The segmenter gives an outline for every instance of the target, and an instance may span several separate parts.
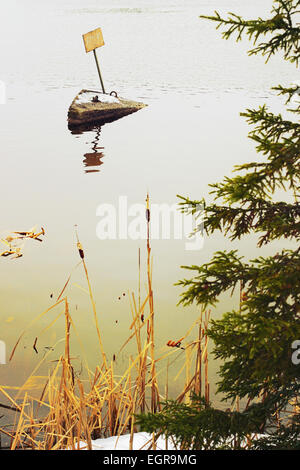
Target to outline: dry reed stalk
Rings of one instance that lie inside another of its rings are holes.
[[[76,229],[77,246],[80,257],[81,258],[84,269],[85,274],[88,286],[90,299],[91,301],[95,324],[99,343],[100,349],[102,356],[104,365],[107,370],[107,361],[103,346],[98,320],[96,309],[96,307],[90,282],[87,267],[85,261],[85,257],[83,248],[79,240],[78,234]]]
[[[208,405],[209,403],[209,390],[208,371],[208,337],[206,332],[207,332],[209,322],[210,314],[210,310],[208,313],[206,310],[205,315],[204,331],[205,339],[205,355],[204,359],[205,377],[205,400]]]
[[[50,410],[48,414],[40,424],[32,416],[25,413],[25,406],[21,407],[25,418],[18,422],[18,432],[14,438],[15,446],[23,439],[27,439],[32,448],[41,449],[78,448],[79,441],[86,441],[88,448],[91,448],[91,437],[95,428],[103,428],[103,420],[101,414],[104,408],[108,409],[105,420],[107,432],[117,435],[124,433],[129,427],[131,436],[129,444],[132,448],[135,429],[133,416],[144,402],[144,387],[152,386],[151,378],[145,386],[146,361],[147,352],[152,345],[146,341],[144,348],[140,349],[141,339],[140,334],[142,325],[136,322],[137,328],[135,334],[139,354],[131,360],[128,368],[123,375],[120,380],[116,381],[112,365],[107,369],[101,367],[96,369],[93,381],[89,381],[90,390],[85,394],[82,382],[77,380],[75,388],[70,356],[70,327],[73,323],[68,308],[68,303],[65,299],[65,349],[64,356],[59,359],[53,372],[48,377],[41,396],[37,402],[39,406],[47,404]],[[152,436],[152,448],[155,444],[157,436]],[[136,371],[136,378],[132,376],[132,371]],[[133,309],[134,315],[140,314]],[[29,424],[31,431],[27,432]],[[59,370],[61,370],[61,374],[59,378]],[[75,392],[77,387],[79,393]]]
[[[191,380],[190,374],[191,372],[191,349],[190,347],[186,347],[185,352],[185,364],[186,376],[185,387],[187,387]],[[190,403],[190,396],[191,395],[187,394],[185,396],[185,403],[188,404]]]
[[[59,301],[52,305],[35,318],[30,322],[26,329],[22,332],[14,346],[11,353],[9,358],[9,362],[12,360],[18,345],[19,345],[20,341],[26,332],[28,332],[33,325],[44,316],[51,310],[63,302],[64,302],[64,299],[59,300]]]
[[[195,375],[195,384],[194,389],[196,394],[200,396],[201,396],[202,390],[202,360],[201,356],[202,348],[201,342],[202,344],[202,332],[203,334],[202,327],[202,311],[201,314],[199,325],[198,339],[197,352],[196,358]]]
[[[142,306],[142,308],[139,304],[139,309],[137,312],[134,294],[132,294],[134,310],[131,308],[133,320],[131,327],[134,326],[138,353],[140,358],[138,372],[136,382],[136,386],[139,391],[138,405],[141,412],[145,412],[146,400],[145,392],[146,390],[146,376],[147,370],[146,366],[147,362],[147,358],[146,351],[142,354],[141,337],[141,329],[144,325],[144,323],[141,323],[141,315],[143,315],[143,310],[145,305],[145,301]],[[150,297],[147,295],[147,299]]]
[[[154,323],[154,308],[152,284],[152,267],[150,237],[150,219],[149,196],[147,195],[146,215],[147,219],[147,290],[144,300],[140,296],[140,251],[139,255],[139,296],[137,305],[134,294],[129,296],[132,321],[130,328],[133,332],[122,346],[120,351],[134,338],[136,346],[136,353],[121,377],[116,376],[113,360],[109,366],[103,347],[94,299],[82,247],[77,236],[78,249],[88,285],[102,361],[92,373],[86,365],[88,381],[75,380],[70,351],[71,326],[79,337],[69,310],[68,299],[60,296],[58,301],[39,316],[40,318],[56,306],[64,303],[64,310],[57,317],[64,313],[65,323],[64,353],[55,363],[54,369],[48,373],[39,398],[29,397],[26,391],[22,406],[10,397],[3,387],[0,391],[5,394],[19,415],[15,433],[11,433],[14,447],[29,445],[34,449],[77,449],[80,441],[86,442],[89,450],[92,446],[91,439],[105,436],[106,434],[119,436],[125,432],[130,431],[130,446],[132,449],[135,430],[134,414],[149,409],[154,412],[160,409],[160,397],[157,379],[163,368],[157,373],[156,364],[179,351],[175,349],[155,359]],[[207,376],[207,366],[208,360],[206,331],[209,317],[206,313],[203,326],[201,313],[198,339],[187,346],[186,353],[187,360],[184,366],[186,370],[186,384],[178,400],[183,400],[192,390],[201,391],[202,362],[204,364],[205,376],[204,380],[206,397],[209,397],[209,386]],[[190,378],[190,366],[192,358],[192,351],[196,353],[195,374]],[[36,371],[49,355],[50,351],[34,370],[30,377],[34,381]],[[168,377],[170,363],[168,359],[167,370],[166,398],[168,396]],[[155,448],[158,435],[152,435],[151,446]],[[144,310],[149,304],[149,317],[144,319]],[[146,390],[150,390],[150,401],[146,399]],[[24,386],[18,388],[20,396],[25,390]],[[182,340],[188,335],[197,323],[196,321]],[[41,418],[38,414],[41,410],[46,413]],[[20,337],[13,351],[12,357],[21,338]]]
[[[191,352],[196,345],[195,370],[191,379],[189,373],[186,377],[186,382],[183,391],[178,395],[176,399],[180,404],[184,399],[187,403],[191,392],[195,393],[201,396],[202,392],[202,381],[203,383],[202,373],[204,373],[204,397],[206,402],[209,403],[209,392],[208,369],[208,339],[207,332],[210,316],[210,311],[205,312],[205,317],[203,320],[203,311],[197,322],[199,324],[198,339],[185,346],[185,351],[190,350],[190,351],[186,356],[185,362],[175,378],[176,380],[184,369],[190,369],[191,357]],[[202,347],[203,339],[204,341],[204,347]]]
[[[155,412],[160,409],[159,400],[158,384],[157,384],[155,364],[155,358],[154,327],[154,305],[153,298],[152,281],[151,258],[150,233],[150,220],[151,216],[149,200],[149,194],[147,194],[146,203],[146,211],[147,233],[147,275],[149,298],[149,304],[150,318],[148,326],[148,341],[151,345],[150,349],[151,361],[151,372],[150,370],[151,378],[151,412]]]
[[[19,443],[20,446],[21,444],[21,437],[22,433],[23,419],[24,414],[25,406],[27,406],[27,393],[25,393],[25,394],[22,406],[21,407],[21,411],[17,427],[14,437],[11,443],[11,450],[15,450]]]

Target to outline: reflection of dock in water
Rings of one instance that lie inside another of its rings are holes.
[[[96,130],[96,134],[94,139],[92,142],[93,146],[92,147],[93,152],[85,153],[84,156],[85,157],[83,161],[85,169],[85,173],[92,173],[101,171],[97,167],[101,166],[103,163],[102,158],[104,157],[104,153],[101,151],[99,152],[98,150],[102,150],[105,148],[103,147],[98,147],[98,143],[100,138],[101,128],[102,127],[96,127],[95,130]]]

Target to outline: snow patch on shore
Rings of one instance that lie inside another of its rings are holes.
[[[92,440],[92,450],[130,450],[130,434],[125,434],[127,435],[114,436],[107,438]],[[148,433],[144,432],[134,433],[133,439],[133,443],[132,450],[154,450],[152,446],[152,435]],[[165,436],[160,436],[156,441],[156,450],[175,450],[175,447],[172,441],[169,438],[167,444]],[[87,450],[87,444],[81,441],[79,445],[80,450]]]

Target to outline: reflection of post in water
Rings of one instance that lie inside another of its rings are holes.
[[[104,157],[104,152],[98,152],[97,150],[101,150],[105,148],[103,147],[98,147],[98,143],[100,138],[101,128],[102,127],[96,127],[96,134],[94,140],[92,141],[93,145],[92,148],[93,152],[89,153],[85,153],[84,156],[85,157],[83,161],[85,167],[91,167],[90,169],[85,169],[85,173],[99,172],[101,170],[94,168],[93,170],[93,167],[96,167],[101,165],[104,163],[100,160]]]

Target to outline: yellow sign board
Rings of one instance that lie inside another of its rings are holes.
[[[104,45],[104,42],[101,28],[98,28],[94,30],[87,33],[83,35],[84,45],[85,45],[85,49],[87,53],[95,49]]]

